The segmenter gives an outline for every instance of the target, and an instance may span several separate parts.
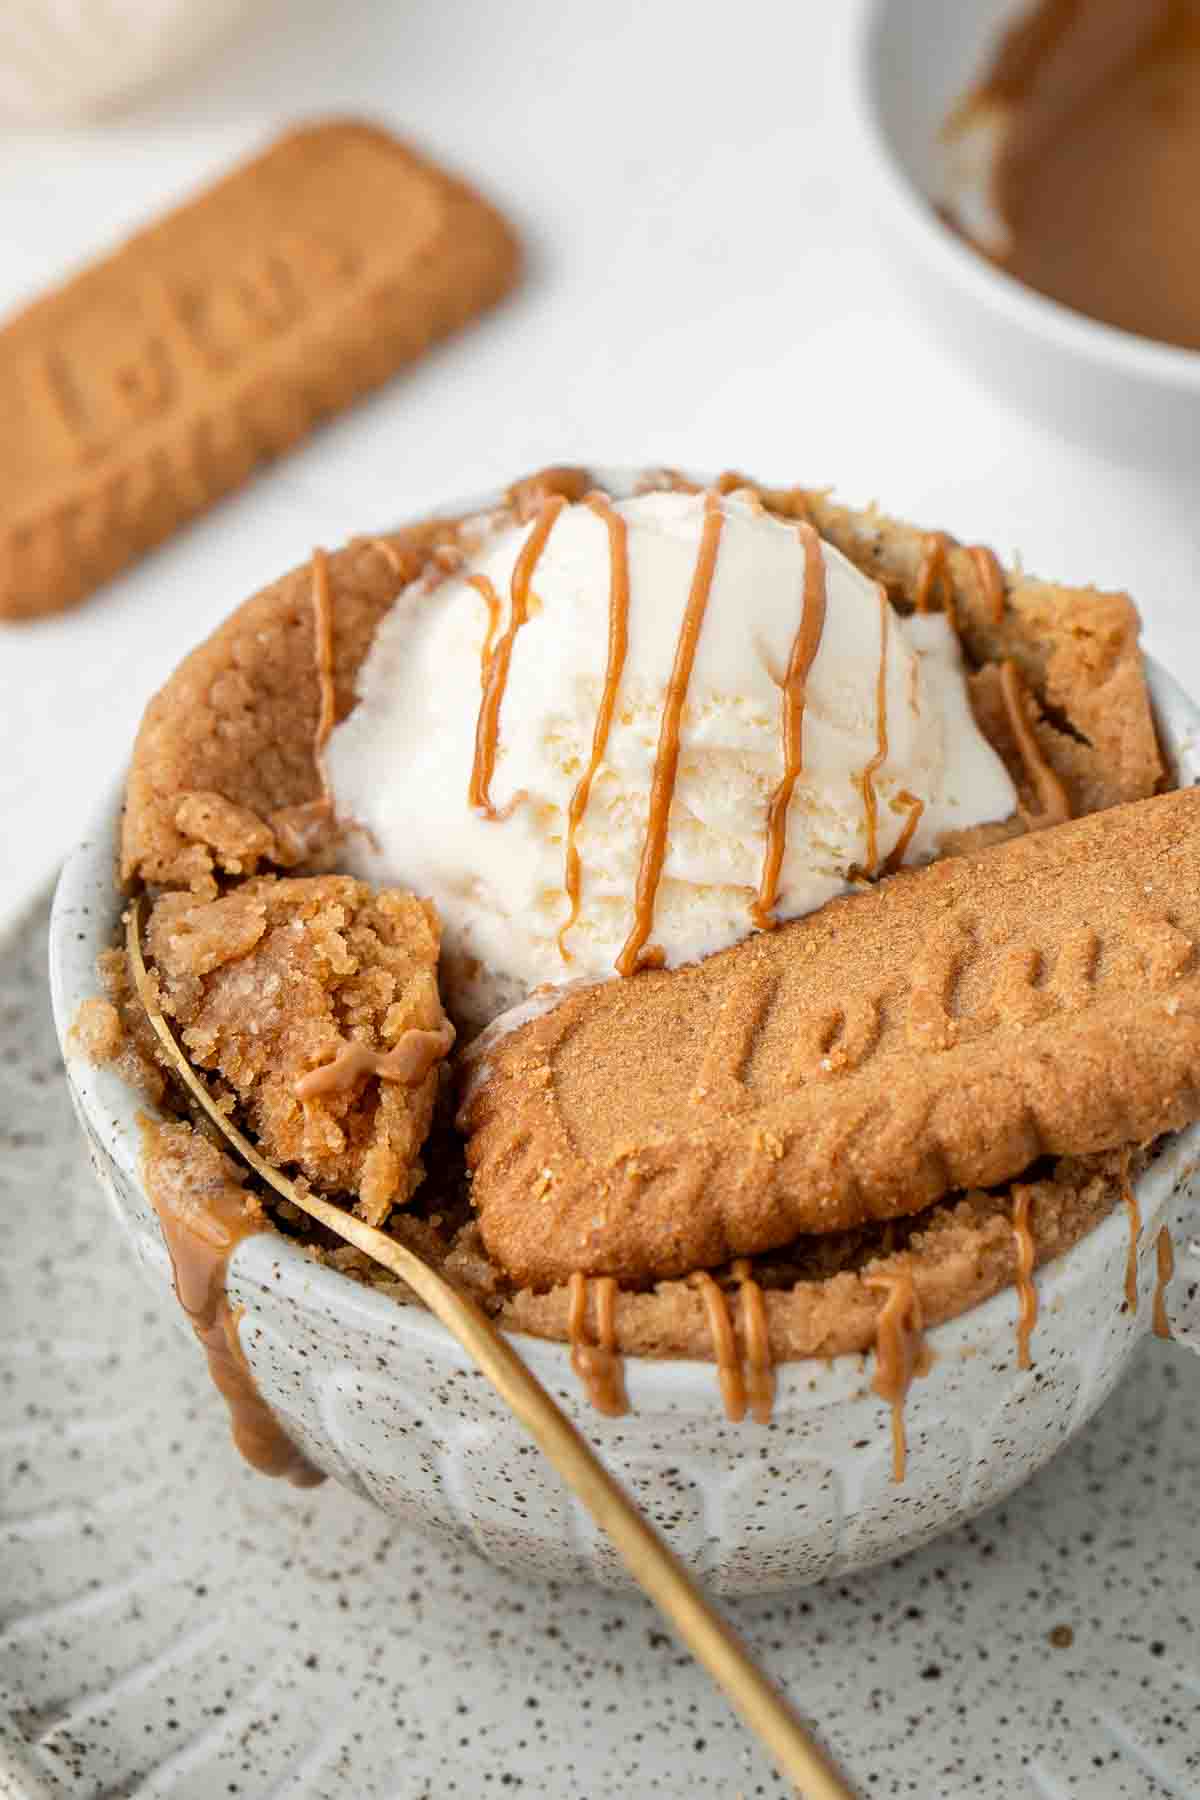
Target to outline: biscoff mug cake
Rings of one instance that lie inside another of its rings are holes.
[[[564,467],[515,483],[496,504],[321,553],[246,604],[183,664],[146,711],[128,778],[119,852],[152,1000],[210,1094],[277,1168],[416,1249],[509,1330],[566,1347],[583,1394],[621,1420],[648,1364],[712,1364],[711,1405],[753,1443],[795,1370],[865,1356],[863,1386],[892,1408],[895,1479],[906,1477],[905,1398],[937,1376],[926,1334],[1011,1287],[1013,1368],[1037,1361],[1037,1272],[1118,1215],[1128,1218],[1128,1267],[1111,1309],[1136,1304],[1139,1186],[1166,1143],[1198,1116],[1200,796],[1174,786],[1157,734],[1129,598],[1048,584],[1002,566],[990,550],[840,505],[819,489],[767,489],[738,474],[705,484],[662,470],[623,483]],[[219,1195],[227,1227],[208,1236],[208,1290],[243,1231],[277,1233],[313,1261],[410,1306],[404,1287],[246,1174],[166,1063],[118,942],[104,958],[108,992],[76,1027],[91,1056],[118,1064],[148,1095],[139,1173],[180,1268],[203,1235],[207,1195]],[[295,1473],[277,1444],[258,1460]]]

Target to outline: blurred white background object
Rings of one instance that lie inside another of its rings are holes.
[[[15,307],[299,117],[357,112],[375,116],[478,182],[525,234],[530,266],[516,298],[438,350],[70,614],[0,633],[0,929],[50,877],[124,762],[144,704],[182,654],[256,587],[327,546],[555,460],[736,466],[770,481],[819,483],[983,543],[1047,576],[1130,589],[1144,610],[1147,642],[1184,685],[1200,689],[1200,530],[1195,467],[1139,469],[1074,444],[1007,408],[909,314],[878,241],[847,68],[854,7],[817,8],[751,0],[719,19],[686,0],[474,4],[472,0],[296,0],[250,20],[225,53],[131,115],[75,132],[0,134],[0,308]]]
[[[170,79],[231,36],[235,25],[263,6],[263,0],[3,0],[0,28],[0,118],[30,122],[82,120],[123,105],[149,87]]]

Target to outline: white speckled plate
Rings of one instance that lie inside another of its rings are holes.
[[[125,1250],[90,1174],[61,1077],[43,977],[45,909],[0,951],[0,1202],[7,1227],[0,1277],[0,1794],[7,1800],[417,1800],[447,1796],[761,1796],[786,1789],[645,1603],[592,1590],[531,1587],[396,1529],[335,1484],[301,1497],[251,1475],[230,1450],[222,1404]],[[1189,1359],[1150,1343],[1111,1402],[1072,1447],[1000,1509],[901,1563],[837,1586],[729,1606],[737,1625],[820,1730],[865,1798],[1146,1800],[1200,1795],[1200,1387]],[[769,1445],[758,1452],[763,1483],[772,1480]]]

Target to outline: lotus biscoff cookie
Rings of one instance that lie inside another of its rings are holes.
[[[691,966],[580,991],[480,1052],[480,1075],[464,1110],[475,1201],[487,1250],[522,1284],[539,1287],[581,1271],[640,1281],[772,1250],[802,1234],[844,1230],[923,1209],[954,1189],[987,1188],[1014,1177],[1045,1155],[1087,1155],[1150,1139],[1195,1117],[1200,1076],[1200,984],[1194,948],[1200,937],[1200,795],[1187,789],[1021,837],[971,858],[950,858],[886,882]]]
[[[31,618],[69,607],[309,432],[501,297],[515,280],[519,249],[505,221],[471,190],[376,127],[352,120],[303,125],[7,322],[0,332],[0,402],[7,425],[0,457],[0,620]]]

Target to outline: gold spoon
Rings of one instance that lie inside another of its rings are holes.
[[[140,939],[141,899],[128,910],[126,939],[129,962],[146,1014],[182,1081],[228,1141],[259,1176],[294,1205],[404,1280],[468,1353],[615,1546],[630,1573],[771,1752],[776,1764],[806,1800],[855,1800],[852,1793],[781,1694],[756,1665],[738,1637],[710,1605],[677,1558],[609,1473],[509,1342],[479,1308],[414,1253],[389,1236],[319,1196],[298,1188],[263,1158],[247,1137],[220,1111],[181,1048],[161,1011],[143,957]]]

